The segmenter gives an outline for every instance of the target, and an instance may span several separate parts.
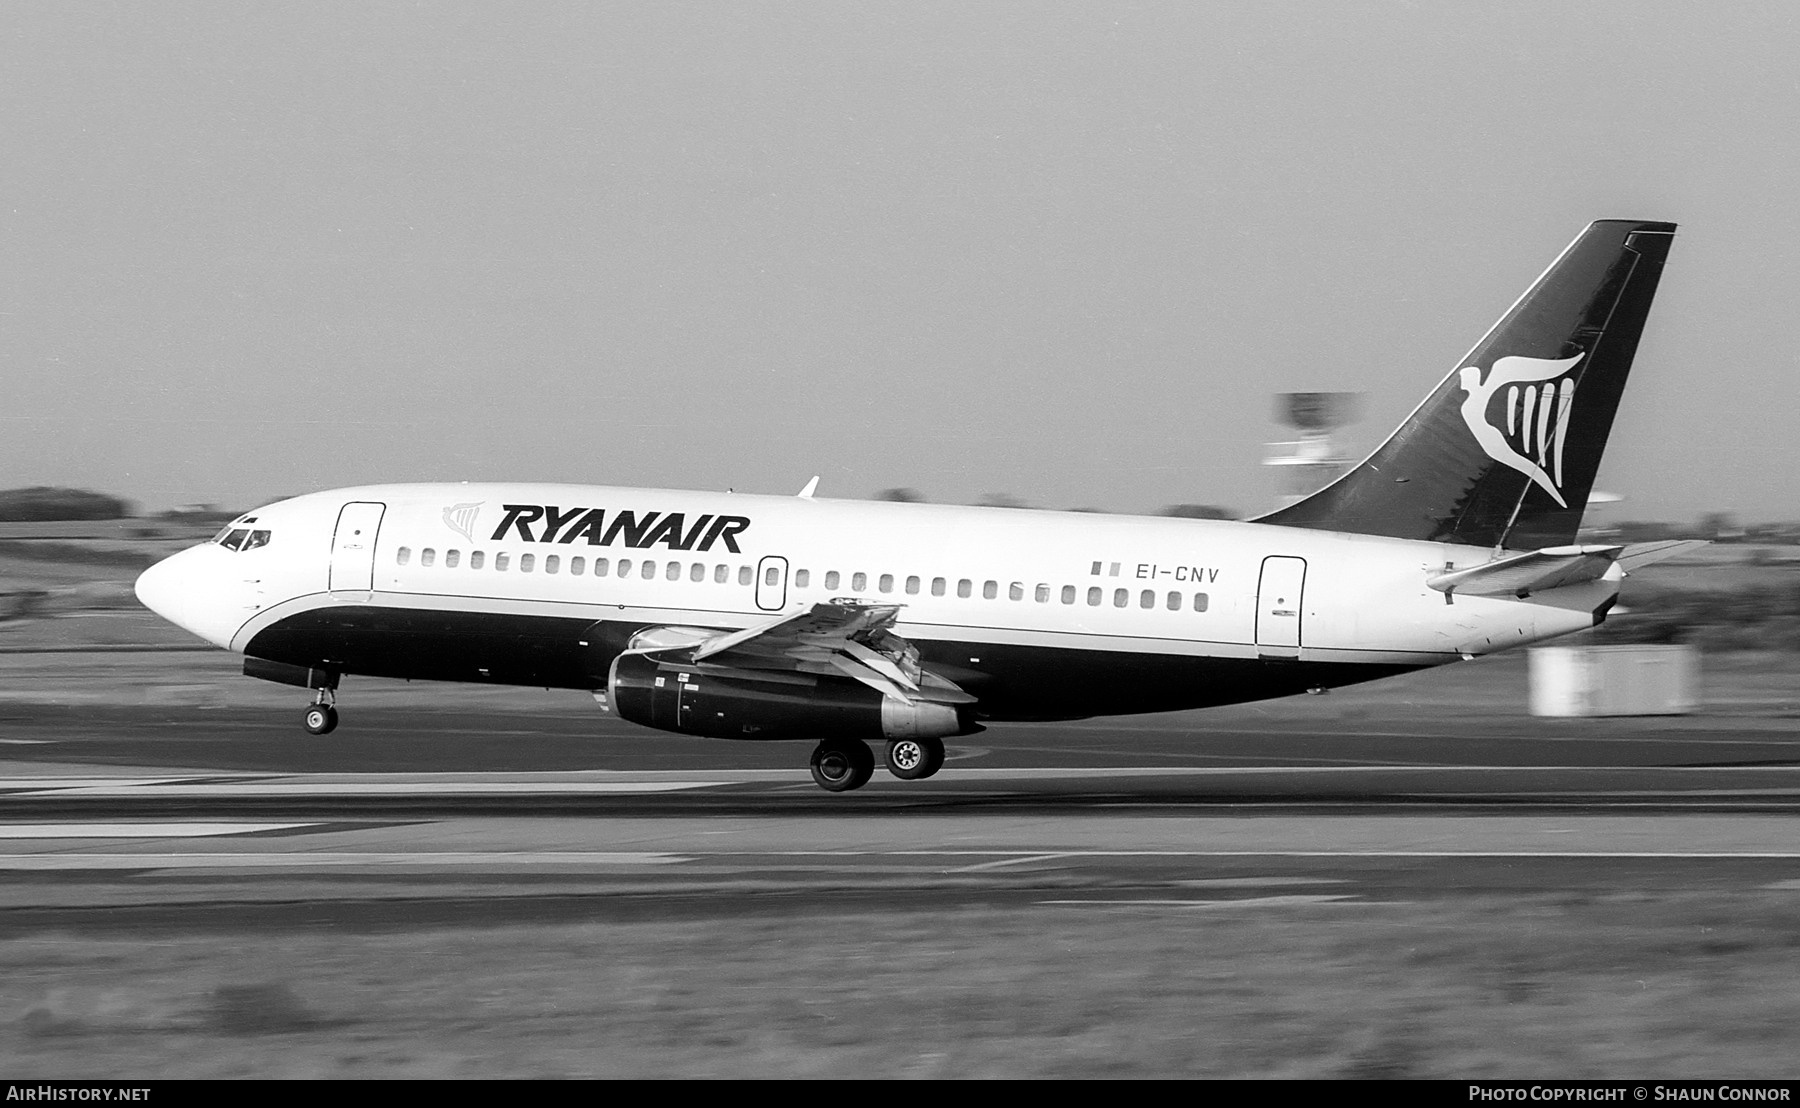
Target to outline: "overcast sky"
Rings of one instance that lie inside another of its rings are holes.
[[[151,511],[194,501],[238,507],[319,488],[391,480],[534,479],[789,493],[821,473],[821,495],[858,497],[901,484],[951,502],[1002,489],[1038,506],[1144,511],[1185,501],[1261,510],[1274,498],[1261,444],[1280,436],[1270,394],[1302,388],[1366,391],[1365,417],[1346,437],[1359,455],[1391,430],[1588,220],[1618,216],[1682,224],[1598,484],[1627,498],[1618,518],[1682,518],[1720,507],[1752,520],[1798,518],[1795,315],[1800,295],[1800,6],[1786,3],[695,3],[6,3],[0,28],[0,486],[75,485],[127,495]]]

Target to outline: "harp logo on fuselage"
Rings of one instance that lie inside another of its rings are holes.
[[[565,509],[554,505],[503,504],[504,517],[492,535],[492,541],[502,541],[513,535],[527,542],[610,546],[619,545],[640,549],[663,545],[674,551],[708,551],[721,542],[730,553],[741,553],[736,539],[752,522],[746,517],[703,514],[690,523],[682,512],[642,512],[582,507]]]
[[[461,535],[470,542],[476,541],[472,530],[483,502],[459,503],[443,509],[443,522],[452,530]]]

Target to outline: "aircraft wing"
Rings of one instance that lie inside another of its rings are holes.
[[[1476,566],[1433,574],[1425,584],[1439,592],[1489,596],[1513,595],[1518,597],[1601,578],[1616,563],[1627,572],[1706,544],[1696,540],[1680,540],[1622,546],[1614,545],[1564,546],[1505,556]]]
[[[841,598],[814,604],[811,609],[742,630],[708,638],[692,646],[669,648],[685,655],[697,667],[730,671],[739,677],[753,677],[758,673],[794,672],[853,678],[895,700],[958,704],[974,703],[978,699],[948,680],[921,668],[918,649],[891,630],[902,607]]]

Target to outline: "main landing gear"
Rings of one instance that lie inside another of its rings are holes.
[[[809,760],[814,782],[827,791],[844,792],[859,788],[871,779],[875,766],[874,754],[866,743],[855,739],[828,738],[820,742]],[[896,777],[903,780],[918,780],[930,777],[943,766],[946,748],[938,738],[905,738],[889,741],[886,752],[887,769]]]
[[[938,738],[905,738],[889,741],[886,753],[886,761],[889,771],[897,778],[904,780],[919,780],[931,777],[942,767],[946,756],[944,743]]]
[[[331,733],[339,725],[338,713],[335,707],[335,695],[333,690],[320,688],[314,703],[306,709],[303,719],[303,725],[306,731],[314,735],[323,735]]]

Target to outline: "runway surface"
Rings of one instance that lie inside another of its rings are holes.
[[[1030,903],[1166,912],[1305,902],[1341,907],[1445,896],[1800,888],[1800,735],[1784,710],[1653,720],[1549,721],[1489,712],[1460,717],[1370,706],[1336,714],[1222,712],[1057,724],[1005,725],[954,744],[944,772],[923,783],[878,776],[855,794],[827,795],[809,781],[805,744],[735,744],[655,734],[576,707],[537,712],[392,705],[349,711],[339,733],[319,739],[300,733],[291,711],[51,705],[0,705],[0,929],[370,925],[866,909],[877,904]]]

